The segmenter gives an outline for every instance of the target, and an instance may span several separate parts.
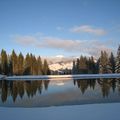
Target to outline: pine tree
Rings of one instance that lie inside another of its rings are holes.
[[[112,52],[111,51],[110,59],[109,57],[110,66],[112,73],[115,73],[115,58]]]
[[[75,60],[73,60],[73,63],[72,74],[76,74],[77,73]]]
[[[13,65],[11,56],[9,56],[8,69],[8,73],[9,75],[13,75]]]
[[[115,69],[115,73],[120,73],[120,44],[117,52],[116,62]]]
[[[87,61],[88,73],[92,74],[95,73],[96,73],[96,67],[93,56],[91,56]]]
[[[26,56],[24,64],[24,70],[23,74],[26,75],[30,75],[31,74],[31,70],[30,63],[31,65],[30,58],[29,52]]]
[[[24,58],[21,52],[18,57],[18,74],[21,75],[23,74],[23,68],[24,62]]]
[[[42,75],[43,74],[42,71],[43,68],[42,63],[40,55],[37,60],[38,73],[38,75]]]
[[[50,70],[47,62],[45,58],[43,66],[43,74],[46,75],[50,75]]]
[[[77,57],[76,68],[76,74],[79,74],[79,66],[80,62],[78,58]]]
[[[1,54],[1,70],[3,74],[7,75],[8,73],[8,61],[6,51],[2,49]]]
[[[16,59],[18,59],[16,54],[14,50],[13,49],[11,57],[12,59],[13,71],[13,75],[17,75],[18,73],[18,60]]]
[[[79,73],[84,74],[88,73],[87,62],[87,58],[82,56],[81,55],[79,62]]]
[[[101,51],[101,53],[99,65],[99,73],[112,73],[110,66],[110,60],[109,62],[108,53],[107,55],[106,51]]]
[[[32,69],[32,75],[37,75],[38,73],[38,68],[37,61],[35,56],[33,56],[32,59],[32,67],[31,65]]]

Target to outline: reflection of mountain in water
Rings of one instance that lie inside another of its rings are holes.
[[[31,81],[8,81],[4,80],[0,81],[0,93],[1,99],[3,103],[7,101],[7,97],[10,96],[11,96],[14,102],[16,101],[17,96],[20,96],[21,100],[25,94],[26,93],[29,98],[30,98],[36,95],[36,94],[38,91],[40,95],[41,94],[44,87],[45,90],[47,90],[50,82],[49,80],[45,80]],[[77,86],[80,90],[82,93],[83,94],[89,89],[87,88],[94,90],[95,92],[95,87],[100,87],[100,90],[102,94],[103,98],[106,97],[108,97],[110,93],[110,91],[111,89],[114,93],[117,89],[120,93],[120,80],[116,79],[100,79],[94,80],[94,79],[92,80],[73,80],[75,87],[77,84]]]

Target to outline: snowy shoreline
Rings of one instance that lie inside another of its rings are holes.
[[[83,105],[67,106],[55,107],[39,108],[8,108],[0,107],[0,115],[2,120],[36,120],[41,120],[39,119],[46,120],[51,120],[49,119],[56,120],[68,120],[66,119],[73,120],[80,120],[78,119],[87,120],[111,120],[116,119],[114,120],[119,120],[120,103],[110,103],[106,104],[99,104]]]
[[[8,76],[0,75],[0,80],[4,80],[2,79],[9,80],[50,80],[65,79],[90,79],[105,78],[120,78],[120,74],[77,74],[75,75],[38,75],[36,76],[32,75],[18,76]]]

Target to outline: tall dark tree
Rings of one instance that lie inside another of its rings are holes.
[[[116,62],[115,69],[115,73],[120,73],[120,44],[117,52]]]
[[[99,68],[100,62],[100,58],[99,58],[96,63],[95,66],[97,75],[99,72]]]
[[[115,58],[112,52],[111,51],[110,59],[109,57],[110,66],[112,73],[115,73]]]
[[[8,73],[8,61],[6,51],[2,49],[1,54],[1,70],[3,74],[7,75]]]
[[[77,70],[75,60],[73,60],[73,63],[72,74],[76,74],[77,72]]]
[[[12,59],[13,72],[14,75],[17,75],[18,73],[18,60],[17,55],[13,49],[11,57]]]
[[[37,75],[38,73],[38,68],[37,61],[35,56],[33,56],[32,59],[32,67],[31,65],[32,69],[32,75]]]
[[[37,60],[38,73],[38,75],[42,75],[42,71],[43,67],[41,57],[39,56]]]
[[[21,52],[18,57],[18,74],[21,75],[23,74],[23,70],[24,62],[24,58]]]
[[[30,75],[31,73],[31,68],[30,63],[31,65],[30,58],[29,52],[26,56],[24,64],[24,70],[23,74],[26,75]]]
[[[9,56],[8,69],[8,73],[9,75],[13,75],[13,65],[11,56]]]
[[[80,61],[77,57],[76,66],[76,74],[79,74],[79,68],[80,64],[79,66],[80,62]]]
[[[50,70],[47,62],[45,58],[43,66],[43,74],[46,75],[50,75]]]
[[[87,58],[82,56],[81,55],[79,62],[79,73],[84,74],[88,73],[87,62]]]
[[[99,73],[112,73],[110,66],[110,63],[108,55],[106,52],[107,51],[101,51],[100,61],[99,66]]]
[[[96,73],[96,64],[95,64],[93,56],[91,57],[87,60],[88,72],[90,74]]]

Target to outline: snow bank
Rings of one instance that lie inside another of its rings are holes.
[[[39,108],[2,108],[1,106],[0,111],[0,119],[3,120],[81,120],[79,119],[84,120],[120,120],[119,114],[120,108],[120,103],[114,103],[110,104],[96,104],[86,105],[68,106],[57,107]]]
[[[22,76],[13,76],[5,77],[6,80],[38,80],[42,79],[42,80],[46,79],[49,80],[64,79],[90,79],[105,78],[120,78],[120,74],[78,74],[74,75],[35,75],[37,76],[32,75],[24,76],[26,75]]]

